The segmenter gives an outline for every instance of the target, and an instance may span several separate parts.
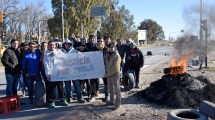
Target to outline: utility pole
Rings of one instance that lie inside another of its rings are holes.
[[[64,8],[63,10],[64,5],[63,0],[61,0],[62,4],[62,42],[64,42]]]

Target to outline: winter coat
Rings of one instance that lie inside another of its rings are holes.
[[[105,58],[106,72],[106,73],[104,77],[109,77],[113,76],[117,74],[120,74],[120,68],[121,58],[119,54],[117,53],[119,52],[115,52],[111,54],[107,53],[109,54],[106,54]]]
[[[126,51],[126,45],[122,44],[120,45],[118,44],[116,45],[117,49],[118,52],[121,57],[121,60],[123,60],[126,52],[125,49]]]
[[[60,50],[58,49],[54,49],[56,50],[52,51],[47,50],[44,54],[43,63],[45,68],[45,72],[47,76],[51,74],[51,69],[53,69],[53,64],[50,63],[54,63],[55,59],[54,55],[52,55],[52,52],[56,55],[57,54],[62,54],[64,53]]]
[[[132,48],[134,49],[127,49],[126,53],[125,64],[128,68],[141,67],[144,65],[144,57],[141,51],[137,48]]]
[[[3,64],[5,68],[5,72],[6,74],[10,74],[14,75],[21,74],[21,54],[19,50],[15,50],[13,47],[9,47],[9,48],[5,50],[1,59],[2,63]]]
[[[32,53],[31,51],[27,51],[24,58],[22,62],[22,68],[25,73],[31,75],[37,75],[40,71],[40,62],[41,52],[38,50],[36,50],[36,51]]]

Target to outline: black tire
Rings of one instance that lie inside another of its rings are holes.
[[[152,55],[152,52],[151,51],[147,51],[147,56]]]
[[[199,110],[200,110],[201,113],[213,119],[215,119],[215,104],[208,101],[201,101]]]
[[[126,90],[130,90],[134,88],[135,83],[134,80],[135,82],[134,78],[135,80],[134,75],[132,72],[127,71],[124,75],[123,78],[124,87]],[[129,84],[126,84],[127,83]]]
[[[204,115],[200,113],[200,112],[193,109],[176,109],[178,110],[174,110],[168,113],[167,120],[208,120],[208,118]]]
[[[42,82],[36,82],[35,85],[35,102],[36,106],[41,107],[45,105],[46,103],[46,91],[44,85],[44,83]]]

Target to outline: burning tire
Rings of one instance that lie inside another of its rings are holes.
[[[168,113],[167,120],[186,120],[190,119],[195,120],[208,120],[208,118],[202,114],[200,112],[193,109],[176,109],[178,110],[174,110]]]
[[[215,104],[208,101],[202,101],[200,104],[200,109],[199,107],[200,112],[209,117],[213,119],[215,119]]]
[[[135,84],[134,83],[134,74],[132,72],[128,71],[124,74],[123,79],[123,83],[124,87],[126,90],[130,90],[133,89]]]

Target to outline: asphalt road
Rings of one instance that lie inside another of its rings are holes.
[[[49,109],[48,105],[42,108],[39,108],[32,104],[30,106],[27,102],[27,97],[21,97],[21,101],[26,103],[25,105],[21,105],[21,111],[8,115],[6,115],[0,114],[0,119],[16,120],[38,119],[48,119],[46,120],[55,119],[66,119],[64,118],[68,116],[68,118],[69,120],[71,116],[76,115],[80,112],[78,111],[82,111],[82,114],[89,112],[93,112],[91,108],[91,106],[93,106],[96,104],[92,103],[88,103],[82,104],[84,103],[78,103],[74,102],[72,103],[67,107],[58,106],[54,109]],[[169,59],[172,53],[173,49],[172,47],[157,47],[155,48],[142,48],[141,51],[143,52],[145,60],[145,64],[143,68],[142,67],[141,72],[146,71],[154,66],[159,63],[165,60]],[[0,67],[0,96],[4,96],[5,94],[6,83],[5,79],[4,68],[2,67]],[[152,56],[148,56],[146,55],[147,51],[151,51],[152,52]],[[100,94],[98,98],[96,99],[102,101],[100,100],[104,97],[103,94]],[[165,54],[169,54],[170,55],[165,55]]]

